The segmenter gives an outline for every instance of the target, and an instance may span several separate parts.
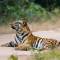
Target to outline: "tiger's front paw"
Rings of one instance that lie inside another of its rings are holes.
[[[16,47],[15,46],[15,50],[22,50],[20,48]]]
[[[15,50],[19,50],[26,51],[29,49],[27,48],[19,47],[15,47]]]

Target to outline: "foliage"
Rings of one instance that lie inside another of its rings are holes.
[[[60,0],[35,0],[35,4],[36,3],[47,9],[49,11],[50,11],[57,7],[60,7]]]
[[[4,23],[2,24],[7,23],[10,21],[14,20],[18,19],[17,20],[21,17],[25,15],[23,14],[25,9],[26,7],[27,9],[28,1],[29,0],[4,0],[0,1],[0,24]]]
[[[8,24],[8,22],[10,22],[14,20],[20,20],[21,18],[25,18],[27,20],[31,22],[34,21],[38,21],[36,20],[41,21],[45,21],[52,18],[50,17],[52,16],[56,17],[54,16],[57,15],[59,14],[57,14],[54,12],[53,12],[58,6],[58,10],[60,10],[60,0],[0,0],[0,25],[3,24]],[[60,12],[59,11],[59,13],[60,13]],[[59,15],[59,16],[60,16],[60,15]]]

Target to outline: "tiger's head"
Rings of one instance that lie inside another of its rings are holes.
[[[27,32],[28,31],[29,33],[30,30],[28,26],[27,22],[22,20],[22,21],[13,22],[11,25],[11,28],[15,30],[17,31],[15,32]]]

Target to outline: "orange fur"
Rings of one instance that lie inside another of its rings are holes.
[[[21,23],[22,31],[20,32],[29,32],[29,34],[28,34],[26,39],[24,43],[21,43],[17,45],[16,49],[24,50],[28,50],[28,49],[32,48],[33,43],[37,41],[37,39],[42,39],[42,42],[43,40],[45,44],[44,49],[46,49],[58,46],[60,45],[60,42],[59,42],[56,40],[44,38],[38,37],[33,35],[29,28],[27,24],[27,22],[23,21],[23,23]],[[12,26],[15,27],[15,24],[13,22]]]

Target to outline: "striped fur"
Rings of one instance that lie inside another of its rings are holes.
[[[60,44],[60,42],[59,42],[56,40],[44,38],[38,37],[33,35],[29,28],[27,24],[27,22],[23,21],[21,22],[15,22],[11,24],[11,26],[15,31],[16,29],[16,36],[17,40],[16,38],[15,40],[17,44],[17,45],[16,49],[25,50],[27,50],[31,48],[40,49],[41,50],[42,49],[46,49],[58,47]],[[16,26],[16,24],[17,24],[17,25]],[[17,43],[17,41],[18,41],[18,42]]]
[[[24,38],[30,33],[28,33],[22,32],[24,33],[16,34],[16,36],[15,40],[17,44],[24,43]]]
[[[33,35],[28,26],[27,22],[23,21],[19,22],[14,22],[11,24],[11,28],[15,30],[16,30],[16,34],[15,43],[16,47],[15,45],[16,49],[21,50],[28,50],[32,48],[41,50],[46,49],[51,49],[59,46],[60,44],[60,42],[56,41],[58,40],[44,38],[38,37]]]

